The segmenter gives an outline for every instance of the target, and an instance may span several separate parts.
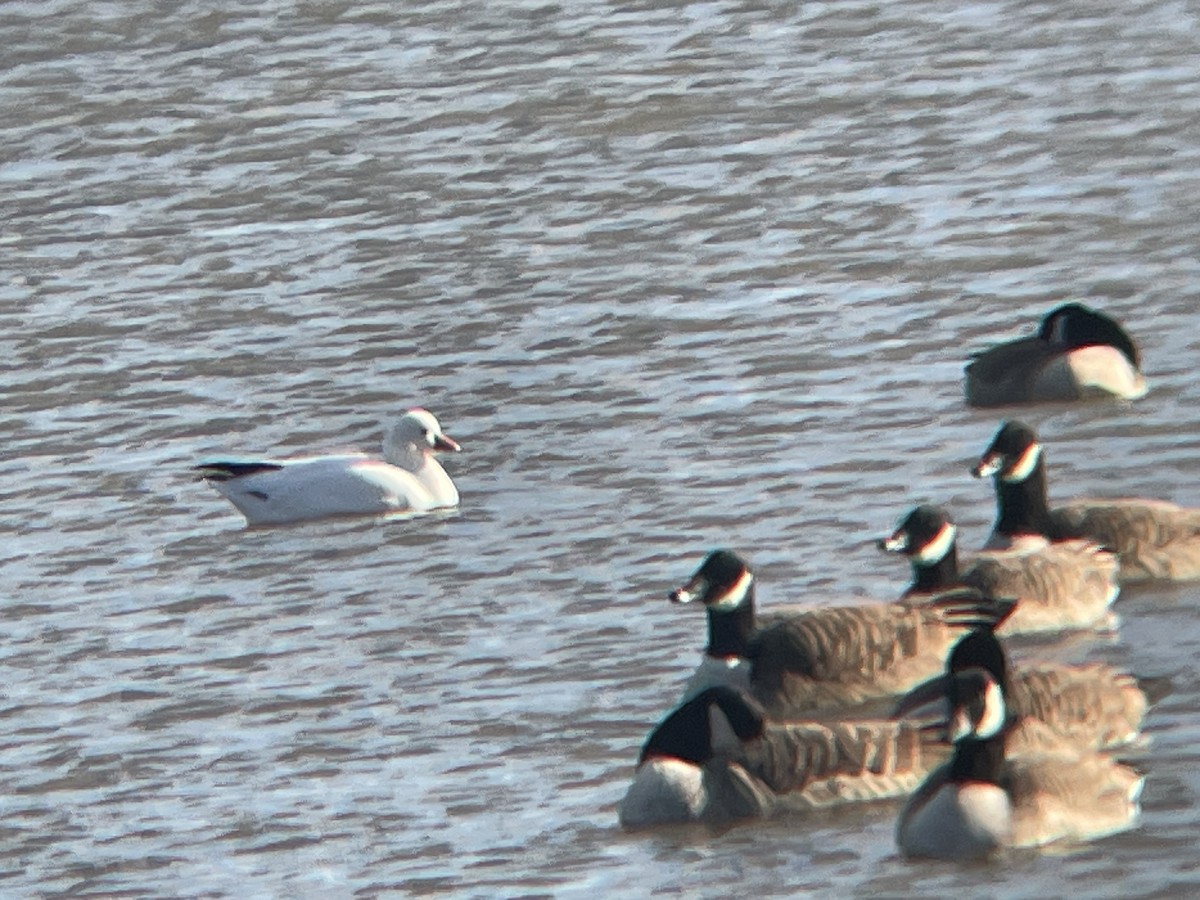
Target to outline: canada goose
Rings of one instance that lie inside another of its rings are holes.
[[[768,722],[760,705],[730,687],[714,687],[683,703],[653,731],[642,748],[633,782],[618,807],[618,819],[625,828],[698,821],[715,822],[771,815],[778,810],[795,810],[907,796],[925,775],[949,756],[949,746],[927,724],[881,720],[834,722]]]
[[[1008,719],[1002,686],[984,669],[972,669],[957,673],[947,687],[951,713],[946,736],[956,744],[952,760],[931,774],[904,806],[897,821],[896,842],[904,855],[961,861],[985,858],[1004,848],[1039,847],[1058,842],[1092,840],[1130,828],[1136,823],[1143,778],[1137,772],[1098,753],[1007,757],[1006,735]]]
[[[1163,694],[1167,681],[1155,678],[1142,680],[1103,663],[1067,664],[1044,662],[1025,662],[1010,668],[1005,652],[993,630],[986,627],[974,629],[960,640],[947,657],[946,672],[913,688],[895,707],[895,716],[906,716],[930,701],[945,699],[948,682],[959,672],[979,668],[989,672],[1005,691],[1010,715],[1037,720],[1080,749],[1098,750],[1125,747],[1137,740],[1149,704]]]
[[[754,577],[745,561],[731,550],[713,550],[688,582],[668,595],[677,604],[698,600],[707,607],[708,637],[705,657],[685,691],[685,699],[719,683],[746,690],[765,707],[771,718],[795,717],[821,709],[840,709],[902,692],[941,668],[953,643],[973,626],[996,623],[1013,609],[1010,601],[983,598],[976,589],[962,588],[921,604],[877,604],[809,609],[773,617],[760,629],[755,620]]]
[[[1146,382],[1140,370],[1140,357],[1135,343],[1122,326],[1109,316],[1078,303],[1066,303],[1044,315],[1037,334],[997,345],[976,355],[965,368],[965,394],[968,405],[980,407],[1051,401],[1070,401],[1096,397],[1139,398],[1147,392]]]
[[[1180,580],[1200,578],[1200,509],[1186,508],[1158,500],[1130,499],[1080,499],[1053,509],[1048,504],[1044,452],[1035,432],[1025,424],[1011,420],[1004,423],[972,472],[979,478],[993,476],[998,515],[988,547],[1001,548],[1080,538],[1090,540],[1117,554],[1121,584],[1155,579]]]
[[[277,459],[233,459],[204,461],[194,469],[244,515],[249,525],[274,525],[335,516],[409,512],[415,513],[456,506],[460,498],[454,483],[433,455],[435,451],[460,451],[459,444],[444,434],[435,416],[423,409],[410,409],[386,434],[383,446],[384,461],[358,453]]]
[[[1087,629],[1112,624],[1110,608],[1118,593],[1116,557],[1087,541],[1069,541],[1029,552],[993,551],[977,554],[965,569],[959,569],[955,526],[941,508],[924,504],[912,510],[890,536],[879,541],[880,549],[908,556],[915,579],[902,596],[911,602],[927,595],[965,585],[977,588],[986,596],[1017,597],[1017,607],[997,631],[1002,635],[1054,631],[1071,628]]]

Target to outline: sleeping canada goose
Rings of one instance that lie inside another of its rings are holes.
[[[993,476],[998,514],[988,548],[1000,548],[1080,538],[1090,540],[1118,554],[1120,583],[1158,579],[1181,580],[1200,578],[1200,509],[1186,508],[1158,500],[1130,499],[1080,499],[1051,510],[1048,504],[1044,452],[1035,432],[1029,426],[1011,420],[1004,423],[972,472],[979,478]]]
[[[685,689],[685,699],[711,686],[724,684],[748,691],[774,719],[804,716],[821,709],[841,709],[900,693],[943,668],[947,652],[970,628],[999,621],[1013,609],[1012,601],[988,599],[972,588],[960,588],[919,604],[876,604],[808,609],[770,618],[760,629],[755,618],[754,577],[745,561],[730,549],[712,551],[689,581],[668,596],[678,604],[698,600],[707,607],[708,641],[703,662]]]
[[[1110,608],[1118,593],[1116,557],[1087,541],[1069,541],[1026,552],[1012,551],[986,551],[975,556],[964,570],[959,568],[955,526],[941,508],[922,504],[911,511],[892,534],[878,543],[883,550],[908,556],[915,579],[902,597],[909,601],[964,585],[977,588],[986,596],[1017,597],[1017,607],[997,631],[1000,635],[1094,628],[1112,624]]]
[[[1126,747],[1138,739],[1149,704],[1166,692],[1166,679],[1140,679],[1104,663],[1069,664],[1046,662],[1024,662],[1010,667],[1004,649],[991,628],[975,629],[960,640],[947,659],[946,672],[913,688],[896,706],[895,716],[904,716],[932,701],[943,701],[951,678],[960,672],[978,668],[989,672],[1005,691],[1009,714],[1038,721],[1080,749],[1097,750]]]
[[[385,435],[382,460],[360,453],[269,459],[244,458],[207,460],[194,469],[244,515],[249,525],[277,525],[335,516],[416,513],[457,506],[460,498],[454,483],[434,456],[435,451],[459,451],[459,444],[444,434],[436,418],[424,409],[410,409]]]
[[[1111,317],[1078,303],[1067,303],[1056,308],[1043,317],[1037,334],[1003,343],[977,354],[965,369],[965,394],[968,405],[983,407],[1036,402],[1081,400],[1095,397],[1138,398],[1146,393],[1146,382],[1141,372],[1138,349],[1129,334]]]
[[[949,756],[949,747],[928,724],[879,720],[835,722],[768,722],[760,705],[730,687],[714,687],[683,703],[652,732],[642,748],[634,780],[618,807],[619,822],[626,828],[697,821],[714,822],[767,816],[781,810],[795,810],[907,796],[933,768]]]
[[[1094,839],[1128,829],[1136,823],[1143,778],[1137,772],[1098,753],[1082,753],[1077,756],[1055,754],[1009,757],[1006,742],[1008,719],[1002,686],[984,669],[970,669],[956,674],[947,687],[951,713],[946,736],[956,744],[951,760],[930,775],[902,808],[896,827],[896,842],[904,855],[961,861],[985,858],[1004,848],[1040,847],[1053,843]]]

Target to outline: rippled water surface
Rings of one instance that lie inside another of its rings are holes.
[[[1046,438],[1054,494],[1140,494],[1199,504],[1200,34],[1194,4],[1178,2],[632,3],[50,3],[0,5],[0,338],[3,396],[0,694],[0,893],[9,896],[367,897],[380,895],[727,896],[1173,896],[1198,890],[1200,587],[1168,586],[1125,593],[1119,637],[1067,641],[1041,651],[1172,675],[1176,691],[1151,714],[1142,828],[1062,857],[1021,856],[1000,867],[913,866],[894,855],[891,804],[731,829],[623,835],[614,818],[642,738],[675,699],[703,644],[701,613],[668,606],[664,595],[716,544],[746,550],[760,573],[760,603],[894,598],[907,573],[868,545],[916,501],[947,504],[970,546],[982,541],[992,514],[990,490],[965,474],[998,422],[961,404],[960,369],[970,350],[1019,333],[1060,298],[1077,297],[1121,316],[1142,343],[1153,391],[1135,406],[1046,407],[1026,414]],[[416,403],[432,408],[466,452],[447,461],[464,498],[457,514],[411,521],[340,521],[256,531],[187,468],[209,454],[379,446],[382,424]]]

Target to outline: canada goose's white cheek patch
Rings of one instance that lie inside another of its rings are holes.
[[[1007,713],[1002,689],[1000,685],[993,681],[988,684],[985,692],[982,715],[978,724],[975,729],[976,735],[981,738],[988,739],[998,734],[1005,725]]]
[[[927,565],[938,562],[946,556],[956,540],[956,526],[947,522],[932,539],[914,553],[914,558],[918,563]]]
[[[1041,444],[1035,443],[1029,446],[1009,471],[1001,476],[1005,482],[1014,483],[1022,482],[1029,478],[1038,464],[1042,451]]]
[[[883,540],[882,545],[885,551],[893,553],[903,553],[909,548],[909,534],[905,531],[899,531],[891,536]]]
[[[707,605],[711,608],[723,611],[731,611],[741,606],[745,601],[753,581],[753,575],[748,571],[744,571],[738,579],[725,594]]]

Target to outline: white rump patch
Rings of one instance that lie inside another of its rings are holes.
[[[923,565],[929,565],[940,561],[946,556],[956,539],[957,528],[952,523],[946,523],[933,538],[916,552],[912,557],[916,562]]]
[[[1023,482],[1031,475],[1039,461],[1042,451],[1041,443],[1032,443],[1024,452],[1015,464],[1010,472],[1001,476],[1005,482],[1014,483]]]
[[[1146,393],[1147,386],[1144,378],[1121,352],[1114,347],[1103,345],[1097,345],[1078,349],[1068,353],[1068,365],[1073,378],[1083,392],[1097,392],[1127,399],[1138,399]]]

